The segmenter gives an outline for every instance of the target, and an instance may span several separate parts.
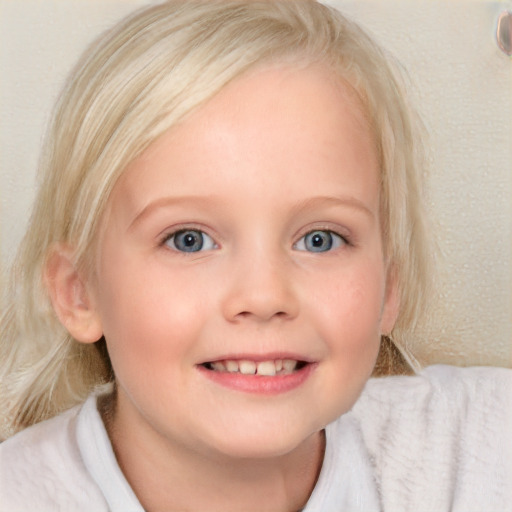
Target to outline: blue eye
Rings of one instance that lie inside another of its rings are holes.
[[[331,231],[325,230],[316,230],[308,233],[297,242],[294,247],[296,250],[314,252],[326,252],[339,247],[346,242],[341,236]]]
[[[216,248],[216,244],[210,236],[200,230],[190,229],[183,229],[185,230],[180,230],[174,233],[165,240],[165,244],[177,251],[190,253],[213,249]]]

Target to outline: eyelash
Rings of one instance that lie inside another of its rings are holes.
[[[212,237],[203,230],[195,227],[185,227],[166,234],[161,240],[160,245],[165,246],[176,252],[184,254],[190,254],[217,249],[219,247]],[[300,251],[316,253],[329,252],[343,246],[352,245],[348,237],[340,234],[330,229],[320,229],[311,230],[302,235],[298,241],[293,244],[293,249]],[[185,242],[191,250],[181,249],[176,246],[176,238],[181,235],[184,237],[181,241]],[[314,244],[317,243],[321,244],[322,241],[327,242],[328,246],[324,248],[319,245],[315,249]],[[193,235],[199,235],[201,239],[194,242]],[[192,236],[186,240],[185,238],[187,234]],[[208,246],[204,248],[205,243]]]

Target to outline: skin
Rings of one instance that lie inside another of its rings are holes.
[[[371,131],[355,93],[323,66],[302,67],[278,66],[256,70],[232,82],[208,103],[158,139],[128,167],[114,189],[102,227],[94,277],[80,280],[78,302],[88,325],[78,334],[82,342],[92,342],[103,332],[116,375],[117,397],[108,429],[120,466],[146,510],[290,511],[302,508],[312,491],[322,463],[325,425],[352,408],[375,364],[381,334],[391,331],[398,309],[395,286],[389,281],[380,232],[378,160]],[[225,359],[271,359],[282,354],[309,362],[307,377],[292,389],[275,393],[245,392],[210,379],[201,363]],[[205,250],[188,253],[179,251],[171,234],[186,228],[205,232]],[[334,248],[321,252],[308,251],[304,236],[313,231],[333,232]],[[77,322],[66,320],[71,332]]]

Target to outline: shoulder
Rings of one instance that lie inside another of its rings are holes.
[[[435,365],[427,368],[416,376],[390,377],[370,379],[354,409],[355,415],[363,419],[368,413],[375,419],[375,414],[383,420],[388,421],[392,418],[422,421],[428,420],[430,424],[436,417],[444,417],[444,428],[461,428],[460,421],[473,418],[477,423],[465,424],[469,428],[477,428],[480,421],[484,418],[487,429],[492,421],[496,421],[499,426],[512,419],[510,408],[512,404],[512,370],[503,368],[482,367],[462,368],[443,365]],[[377,405],[379,410],[374,410]]]
[[[105,502],[83,463],[76,437],[76,425],[81,406],[77,406],[56,417],[28,428],[0,444],[0,498],[5,509],[14,512],[32,510],[44,511],[106,510],[102,506]]]
[[[374,466],[384,502],[389,501],[389,510],[507,510],[512,502],[512,439],[512,370],[496,368],[458,368],[440,365],[431,367],[414,377],[393,377],[370,380],[351,414],[357,419]]]
[[[435,365],[427,368],[415,376],[389,377],[370,379],[355,409],[361,414],[374,403],[378,402],[390,412],[399,414],[406,411],[422,413],[427,409],[433,412],[449,409],[454,414],[463,414],[484,409],[484,412],[499,414],[501,409],[496,410],[496,405],[512,405],[512,396],[510,389],[512,382],[512,370],[503,368],[483,367],[461,368],[444,365]]]

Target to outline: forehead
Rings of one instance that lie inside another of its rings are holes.
[[[344,186],[344,170],[351,166],[345,164],[355,157],[361,166],[375,170],[374,183],[378,180],[377,172],[378,164],[372,131],[363,107],[355,90],[324,65],[316,64],[307,66],[274,66],[254,70],[234,80],[209,101],[165,133],[127,167],[114,189],[112,200],[117,203],[120,198],[136,207],[147,200],[143,196],[153,194],[149,177],[153,173],[157,161],[167,167],[174,194],[188,194],[191,187],[198,193],[208,194],[212,175],[228,184],[243,183],[247,192],[263,193],[257,185],[267,180],[281,180],[283,186],[293,187],[299,175],[305,175],[308,166],[317,169],[319,181],[327,192]],[[322,177],[318,165],[340,168],[340,174],[326,173]],[[366,186],[367,182],[360,181],[360,186]],[[379,187],[370,187],[377,193]],[[263,152],[267,159],[262,162]]]

